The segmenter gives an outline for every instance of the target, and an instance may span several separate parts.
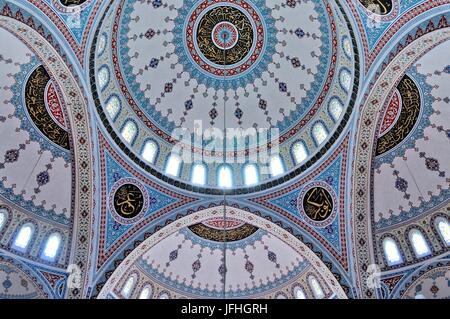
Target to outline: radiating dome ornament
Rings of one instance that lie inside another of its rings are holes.
[[[354,104],[350,98],[359,83],[355,76],[358,68],[352,34],[343,11],[327,1],[317,0],[306,2],[287,1],[282,7],[262,0],[229,0],[168,2],[163,5],[160,1],[147,2],[124,0],[110,5],[97,32],[97,43],[92,52],[92,68],[98,76],[97,83],[91,83],[94,96],[98,96],[97,110],[108,115],[102,118],[115,140],[136,163],[149,172],[154,168],[163,174],[168,171],[166,164],[174,147],[189,151],[187,155],[178,153],[182,160],[179,171],[169,178],[190,183],[193,166],[196,162],[206,163],[208,172],[217,172],[225,157],[235,163],[256,164],[259,174],[256,184],[247,185],[237,165],[230,165],[233,181],[229,190],[233,192],[241,188],[251,189],[270,180],[282,179],[286,173],[301,165],[290,160],[290,149],[297,140],[304,140],[309,154],[300,164],[310,168],[309,160],[317,161],[324,148],[330,148],[341,132]],[[142,158],[143,143],[150,138],[157,143],[159,161],[150,164]],[[132,143],[115,133],[131,120],[139,126]],[[262,159],[279,154],[283,169],[282,174],[270,174],[269,164]],[[314,123],[323,123],[323,128],[327,133],[323,141],[317,143],[311,133]],[[194,189],[203,192],[208,188],[221,189],[219,181],[213,177]],[[327,107],[334,96],[342,102],[341,109]],[[111,55],[97,53],[103,50],[105,43],[110,46]],[[227,132],[228,141],[224,148],[224,126],[232,131]],[[111,111],[111,101],[120,106]],[[223,135],[214,135],[218,129]]]

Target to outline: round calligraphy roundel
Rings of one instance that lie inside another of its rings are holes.
[[[135,222],[140,219],[147,210],[148,206],[148,195],[144,186],[136,180],[129,178],[122,179],[115,183],[111,191],[110,200],[110,209],[115,219],[122,224],[130,224]]]
[[[307,185],[302,191],[299,196],[297,204],[299,213],[303,217],[312,225],[318,227],[324,227],[329,225],[333,221],[337,211],[336,207],[337,199],[334,190],[326,183],[318,181]]]

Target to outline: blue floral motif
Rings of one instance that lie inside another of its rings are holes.
[[[185,22],[193,7],[197,4],[198,0],[186,0],[178,11],[178,14],[174,21],[175,26],[172,32],[174,36],[172,41],[175,45],[175,53],[178,57],[178,61],[189,75],[197,80],[199,84],[203,84],[208,87],[212,87],[217,90],[224,89],[235,89],[243,87],[261,77],[262,73],[266,71],[269,64],[273,62],[272,57],[276,52],[275,47],[278,42],[276,37],[277,31],[275,24],[276,20],[272,17],[271,10],[266,5],[264,0],[248,0],[259,13],[265,26],[266,39],[262,55],[252,68],[237,76],[226,78],[214,78],[212,74],[204,72],[192,61],[183,43]],[[307,94],[292,112],[281,120],[277,125],[281,133],[288,130],[302,118],[314,103],[327,78],[329,63],[331,56],[331,28],[325,6],[320,2],[314,2],[315,8],[320,26],[322,41],[321,52],[317,71],[315,77]],[[175,123],[171,121],[152,105],[141,89],[133,72],[130,60],[128,42],[129,25],[132,19],[133,1],[127,1],[124,7],[120,28],[119,41],[119,60],[121,64],[122,72],[133,96],[148,117],[158,124],[159,128],[170,135],[176,127]],[[299,28],[293,32],[300,38],[305,36],[305,32]],[[211,109],[210,117],[213,121],[218,115]],[[155,34],[155,30],[148,30],[146,34],[151,37]],[[260,109],[265,106],[260,104]]]
[[[316,177],[313,181],[322,181],[328,183],[335,193],[338,199],[340,198],[340,191],[339,187],[340,181],[342,162],[342,157],[340,154],[335,161],[327,167],[321,174]],[[333,248],[340,253],[342,253],[341,239],[339,231],[333,231],[341,229],[340,224],[339,216],[341,213],[338,208],[337,215],[332,223],[328,226],[324,228],[311,226],[322,238],[326,239]],[[279,207],[298,218],[303,219],[303,218],[297,209],[297,199],[306,184],[305,185],[280,197],[271,200],[270,203]],[[305,224],[309,222],[304,219]]]
[[[116,161],[106,150],[105,154],[107,186],[108,194],[111,191],[118,178],[133,178],[134,176],[118,163]],[[141,217],[144,219],[163,208],[174,203],[178,200],[160,192],[150,186],[146,186],[146,188],[149,198],[150,203],[148,211]],[[106,220],[106,229],[105,250],[112,245],[132,228],[133,228],[134,224],[116,226],[117,222],[110,213],[108,207],[108,212]]]

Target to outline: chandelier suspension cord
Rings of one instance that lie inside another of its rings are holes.
[[[227,240],[227,236],[226,227],[227,229],[226,220],[227,216],[226,215],[226,190],[224,187],[223,194],[223,244],[224,242],[223,249],[223,299],[226,299],[226,283],[227,267],[226,260]],[[227,163],[226,162],[227,137],[226,118],[226,90],[224,85],[223,109],[223,127],[224,131],[223,148],[223,164]],[[226,78],[226,59],[227,57],[225,47],[225,43],[223,46],[223,63],[224,67],[223,80],[225,84]]]

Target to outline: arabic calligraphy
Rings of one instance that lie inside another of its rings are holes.
[[[27,81],[25,88],[25,102],[30,118],[37,127],[49,140],[63,148],[69,150],[70,148],[68,133],[56,123],[50,114],[46,106],[46,88],[51,80],[49,75],[43,66],[41,65],[34,70]]]
[[[414,81],[407,75],[405,75],[400,82],[397,87],[401,97],[402,105],[399,117],[397,121],[388,132],[379,138],[377,142],[376,153],[377,156],[387,152],[402,142],[409,134],[414,127],[419,118],[421,102],[420,92]]]
[[[68,7],[73,6],[80,5],[87,1],[85,0],[60,0],[60,3],[63,5]]]
[[[248,224],[244,224],[235,228],[229,229],[219,229],[210,227],[202,223],[199,223],[194,225],[188,226],[191,231],[198,236],[207,240],[218,242],[231,242],[241,240],[246,238],[250,236],[256,232],[258,228],[252,225]]]
[[[133,218],[137,216],[142,210],[144,206],[144,196],[142,192],[136,185],[130,184],[124,184],[118,188],[114,195],[113,203],[114,207],[117,214],[124,218]]]
[[[213,9],[206,13],[202,18],[199,23],[197,31],[197,43],[200,50],[206,58],[214,63],[221,65],[231,65],[243,60],[252,48],[254,35],[251,23],[245,14],[236,8],[229,6],[221,6]],[[218,41],[214,41],[217,37],[217,26],[222,24],[226,22],[233,27],[228,29],[232,31],[223,34],[230,34],[230,37],[234,37],[234,30],[237,30],[237,39],[232,40],[233,46],[221,45],[217,45]]]
[[[376,14],[382,15],[386,15],[390,13],[393,7],[393,5],[392,0],[359,0],[362,5],[368,10]]]
[[[311,219],[315,221],[323,221],[327,219],[331,215],[333,211],[333,200],[331,194],[325,188],[321,187],[313,187],[307,191],[304,197],[303,202],[303,208],[306,215]]]

